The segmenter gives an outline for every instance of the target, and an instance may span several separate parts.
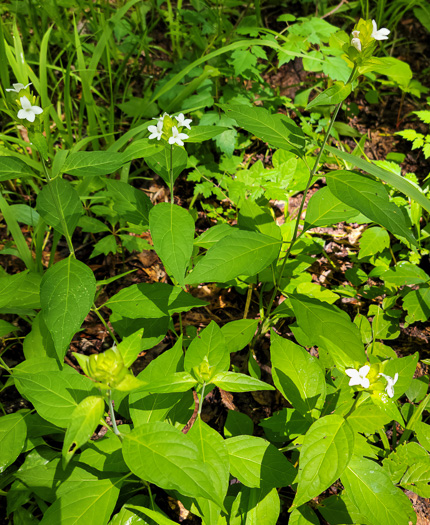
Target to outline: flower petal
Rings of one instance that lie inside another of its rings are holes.
[[[361,386],[366,389],[369,388],[370,384],[370,382],[368,378],[363,378],[361,381]]]
[[[39,114],[43,113],[43,109],[41,107],[37,106],[32,106],[31,109],[32,112],[37,115],[38,114]]]
[[[370,370],[370,366],[369,365],[365,365],[359,369],[359,375],[364,378],[365,377],[366,377]]]
[[[20,97],[20,101],[22,108],[22,109],[26,110],[30,110],[31,108],[31,104],[29,100],[24,96],[25,97]]]

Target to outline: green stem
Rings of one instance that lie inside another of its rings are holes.
[[[173,145],[172,143],[170,150],[170,182],[171,204],[174,204],[174,200],[173,185],[174,184],[173,177]]]
[[[119,431],[117,427],[115,417],[112,398],[111,395],[111,390],[108,390],[108,400],[109,412],[114,433],[118,436],[121,441],[123,441],[123,437],[121,433]]]
[[[385,432],[383,429],[382,429],[378,431],[378,432],[381,438],[382,444],[383,442],[384,450],[386,451],[387,455],[390,454],[391,451],[389,442]]]
[[[104,326],[106,330],[107,330],[117,346],[119,343],[114,334],[111,330],[106,322],[100,313],[97,307],[96,307],[94,303],[93,306],[92,310],[98,317]]]
[[[202,390],[201,392],[199,406],[198,412],[198,416],[200,419],[203,403],[204,397],[204,393],[206,384],[205,381],[202,386]]]

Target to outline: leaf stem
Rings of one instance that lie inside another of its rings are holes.
[[[170,151],[170,199],[172,206],[174,203],[174,198],[173,187],[174,183],[173,178],[173,144],[171,144]]]
[[[123,441],[123,437],[121,433],[119,431],[117,427],[116,422],[113,405],[111,390],[108,390],[108,400],[109,412],[111,420],[112,427],[114,432],[119,438],[121,442]]]
[[[205,381],[202,386],[202,389],[200,397],[198,413],[198,417],[200,418],[203,404],[204,397],[204,393],[206,384]]]

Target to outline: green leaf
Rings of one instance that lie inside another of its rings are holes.
[[[221,331],[224,336],[227,348],[230,353],[236,352],[242,350],[252,339],[257,329],[258,324],[258,320],[248,319],[241,319],[239,320],[230,322],[225,324],[221,329]]]
[[[386,424],[390,423],[391,419],[387,414],[374,404],[368,403],[364,403],[354,410],[347,418],[348,423],[354,431],[369,434],[374,433],[383,428]]]
[[[23,344],[23,350],[26,360],[33,358],[38,358],[45,357],[55,359],[57,355],[51,335],[43,320],[42,314],[40,311],[36,316],[33,321],[31,332],[25,337]]]
[[[250,51],[243,49],[236,49],[231,56],[232,60],[231,63],[234,69],[234,75],[238,76],[242,75],[245,70],[252,68],[256,65],[257,61],[257,57],[253,55]]]
[[[62,452],[63,458],[63,467],[67,466],[70,461],[77,450],[88,441],[93,434],[96,428],[99,424],[104,412],[105,407],[105,403],[103,398],[99,396],[88,396],[81,401],[74,409],[64,439]]]
[[[113,199],[115,212],[117,212],[122,219],[136,225],[147,226],[149,222],[149,212],[152,207],[152,204],[148,196],[142,191],[126,183],[112,179],[106,179],[105,182],[109,191],[109,195]]]
[[[347,366],[352,366],[354,362],[363,363],[366,361],[363,345],[358,328],[350,319],[346,313],[333,305],[300,295],[291,295],[290,300],[296,316],[299,327],[305,332],[312,344],[321,346],[331,354],[337,365],[340,369],[345,368],[339,355],[339,350],[345,357],[346,362],[351,364]],[[326,344],[329,340],[330,345]]]
[[[141,351],[141,342],[143,333],[143,329],[137,331],[133,334],[123,339],[123,340],[117,347],[120,352],[124,362],[125,367],[129,368],[135,361]]]
[[[137,285],[132,285],[122,290],[112,297],[106,304],[116,314],[132,319],[138,319],[143,317],[150,318],[160,318],[177,313],[189,310],[196,307],[208,305],[208,303],[192,296],[192,295],[183,291],[179,288],[165,283],[142,283]]]
[[[180,285],[184,287],[185,273],[190,261],[194,246],[193,243],[195,227],[193,218],[187,210],[174,204],[165,203],[161,203],[151,209],[149,221],[151,234],[155,249],[157,253],[164,265],[168,274],[173,276]]]
[[[196,445],[207,468],[211,483],[219,501],[224,501],[229,484],[229,455],[224,440],[219,433],[214,430],[205,423],[199,417],[191,428],[187,435],[192,442]]]
[[[36,208],[38,212],[47,223],[59,232],[64,235],[68,233],[71,237],[75,229],[83,212],[83,207],[78,194],[70,182],[57,177],[55,180],[43,187],[37,197],[37,201]],[[67,229],[66,233],[63,222]]]
[[[356,156],[337,149],[330,146],[326,146],[326,150],[339,157],[354,166],[386,182],[407,196],[414,200],[430,213],[430,200],[423,194],[422,190],[413,185],[409,180],[404,177],[375,165]]]
[[[242,374],[234,372],[230,372],[221,372],[217,374],[211,379],[211,383],[228,392],[244,392],[266,390],[275,390],[274,387],[255,378]]]
[[[254,430],[254,424],[251,418],[244,413],[233,410],[228,410],[227,417],[224,426],[224,435],[226,438],[235,436],[246,435],[252,435]]]
[[[372,525],[378,525],[384,523],[395,525],[403,525],[410,522],[416,524],[416,516],[411,503],[407,496],[398,488],[394,486],[387,473],[374,461],[361,457],[353,456],[343,474],[341,480],[349,497],[360,512]]]
[[[316,418],[320,415],[326,396],[326,385],[323,371],[317,360],[301,347],[288,340],[283,338],[272,332],[271,337],[271,350],[272,374],[275,385],[282,394],[291,404],[296,409],[303,415],[308,418]]]
[[[344,82],[339,81],[334,83],[331,87],[327,89],[323,92],[318,95],[307,105],[306,110],[319,106],[328,105],[333,105],[338,104],[344,100],[348,97],[352,90],[352,83],[344,84]]]
[[[398,379],[394,386],[394,400],[399,399],[408,389],[415,373],[420,353],[416,352],[414,354],[401,358],[389,360],[384,369],[384,373],[393,378],[397,372],[399,375]]]
[[[377,227],[372,227],[365,230],[361,236],[360,241],[360,250],[358,255],[358,259],[374,255],[379,253],[390,246],[390,238],[388,233],[385,229]]]
[[[172,163],[173,174],[173,183],[174,183],[183,170],[186,169],[188,157],[186,150],[180,147],[176,147],[169,145],[165,145],[161,151],[145,159],[145,161],[149,167],[151,169],[160,176],[169,187],[171,180],[170,169]],[[171,148],[174,148],[172,155],[173,162],[171,163]]]
[[[52,336],[59,359],[62,360],[73,336],[80,328],[93,303],[96,289],[96,281],[92,271],[88,266],[72,257],[69,257],[51,267],[43,276],[40,289],[40,295],[43,319]]]
[[[223,223],[214,226],[210,228],[194,240],[194,245],[207,249],[208,249],[217,244],[220,240],[228,235],[237,231],[238,230],[234,228],[227,224]]]
[[[302,505],[294,510],[293,511],[290,516],[288,523],[290,525],[320,525],[320,521],[315,513],[312,508],[307,505]]]
[[[306,433],[300,452],[298,482],[297,493],[292,505],[299,506],[313,498],[331,486],[343,472],[350,460],[354,445],[354,433],[345,420],[340,416],[333,414],[324,417],[315,422]]]
[[[293,151],[300,156],[305,145],[305,136],[302,130],[290,119],[284,115],[280,114],[273,114],[261,107],[251,107],[243,105],[221,105],[221,108],[226,112],[227,116],[234,119],[238,125],[270,145],[277,148]]]
[[[278,255],[281,244],[281,242],[271,237],[255,232],[241,231],[237,231],[221,239],[218,243],[208,250],[204,257],[200,259],[194,269],[185,279],[185,284],[197,284],[208,281],[217,282],[223,282],[228,281],[242,275],[252,276],[258,273],[264,269],[275,260]]]
[[[20,330],[20,328],[8,322],[1,319],[0,320],[0,338],[2,338],[12,332],[16,332]]]
[[[349,206],[341,201],[331,193],[330,189],[327,186],[320,189],[312,195],[306,208],[305,227],[306,230],[312,227],[321,227],[330,226],[339,222],[346,221],[356,216],[357,216],[357,210]]]
[[[230,354],[227,349],[224,337],[216,322],[212,321],[198,336],[194,338],[186,352],[184,362],[184,368],[187,372],[195,374],[197,378],[201,378],[208,384],[216,374],[228,370],[230,363]]]
[[[40,308],[40,290],[41,274],[25,271],[12,275],[4,275],[0,277],[0,305],[1,313],[13,313],[18,312],[23,309],[35,309]]]
[[[252,436],[239,436],[230,438],[225,441],[230,458],[230,470],[232,475],[237,478],[245,485],[252,488],[263,488],[267,489],[271,488],[284,487],[290,485],[296,477],[296,471],[284,455],[276,449],[273,445],[261,438]]]
[[[275,488],[271,489],[263,488],[253,488],[243,487],[233,503],[230,518],[229,525],[261,525],[276,525],[280,514],[281,506],[278,492]]]
[[[162,394],[185,392],[193,387],[197,384],[197,380],[187,372],[175,372],[177,373],[170,374],[160,379],[152,381],[146,385],[140,386],[139,391],[144,392],[148,392]]]
[[[116,172],[125,162],[123,154],[121,153],[105,151],[81,151],[69,154],[61,171],[70,175],[81,177],[79,176],[87,177],[102,176]]]
[[[152,510],[152,509],[136,505],[129,503],[127,503],[122,510],[126,509],[130,509],[133,514],[131,518],[127,516],[125,520],[117,523],[112,520],[111,525],[138,525],[140,522],[143,525],[147,525],[149,522],[146,521],[146,519],[142,519],[140,515],[142,514],[151,520],[151,523],[154,522],[158,525],[176,525],[176,523],[169,519],[159,510]],[[137,516],[137,520],[132,518]],[[150,500],[147,504],[151,504]],[[155,505],[154,505],[157,509],[159,508]]]
[[[398,422],[402,425],[404,425],[404,421],[403,417],[398,409],[397,404],[394,400],[389,397],[386,392],[374,391],[370,397],[373,403],[384,412],[386,416],[393,420]]]
[[[342,170],[327,173],[327,183],[330,190],[336,197],[350,206],[358,210],[371,220],[380,224],[394,234],[405,238],[416,246],[416,241],[411,233],[411,225],[407,223],[405,217],[402,212],[394,203],[389,201],[389,196],[383,184],[379,181],[375,181],[353,172]]]
[[[268,208],[264,208],[258,205],[254,202],[248,199],[243,202],[240,208],[238,218],[238,225],[241,230],[256,231],[266,235],[277,239],[281,239],[281,232],[280,228],[276,223]]]
[[[0,474],[17,459],[23,448],[27,437],[27,428],[25,418],[28,414],[28,410],[27,413],[19,412],[2,416],[0,419]]]
[[[31,168],[21,159],[16,157],[3,156],[1,157],[0,176],[0,182],[18,178],[31,177],[35,178],[35,174]]]
[[[419,443],[428,451],[430,451],[430,425],[423,422],[418,422],[417,424],[416,422],[414,429],[416,433]]]
[[[15,379],[15,383],[19,392],[33,404],[40,416],[55,425],[62,428],[67,428],[74,410],[79,403],[93,391],[94,384],[90,379],[66,368],[62,371],[41,371],[46,367],[45,362],[50,360],[40,360],[42,369],[39,372],[33,362],[29,361],[28,371],[23,367],[15,367],[13,375]]]
[[[78,483],[76,487],[72,487],[66,492],[62,493],[59,497],[44,513],[41,525],[50,525],[54,523],[60,523],[63,525],[75,525],[78,523],[91,523],[91,525],[105,525],[109,520],[114,508],[119,495],[120,487],[118,480],[112,479],[101,479],[96,482],[84,482]]]
[[[221,126],[192,126],[191,130],[187,130],[188,137],[190,138],[186,139],[187,143],[199,143],[211,139],[228,130],[229,128]]]
[[[410,324],[414,323],[418,321],[426,322],[430,315],[430,286],[426,285],[416,290],[412,290],[403,298],[403,307],[409,313],[406,317],[406,322]]]
[[[123,443],[123,452],[124,458],[132,472],[144,480],[153,483],[167,490],[176,490],[181,494],[192,497],[202,497],[207,498],[222,506],[222,503],[214,492],[208,470],[202,459],[201,454],[197,446],[179,430],[166,423],[158,422],[154,422],[141,425],[133,430],[130,434],[125,435]]]
[[[429,281],[430,279],[426,272],[416,265],[405,261],[401,261],[393,268],[391,268],[382,274],[381,274],[380,278],[384,281],[386,285],[392,285],[398,287],[406,285],[411,285],[425,283]]]
[[[149,157],[159,152],[163,149],[163,145],[154,143],[154,141],[146,139],[133,140],[124,151],[122,154],[124,162],[128,162],[132,160]]]

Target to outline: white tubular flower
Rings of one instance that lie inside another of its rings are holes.
[[[365,365],[358,370],[352,369],[345,369],[345,373],[351,378],[349,382],[349,386],[361,386],[366,389],[369,387],[370,383],[369,379],[366,377],[370,370],[370,365]]]
[[[33,84],[31,83],[30,83],[25,86],[21,83],[15,83],[11,85],[14,87],[6,89],[5,91],[10,92],[14,92],[18,93],[22,90],[24,90],[29,86]]]
[[[390,30],[383,28],[377,29],[377,25],[375,20],[372,20],[373,30],[371,37],[377,40],[384,40],[388,39],[388,35],[390,34]]]
[[[168,143],[172,145],[176,143],[177,145],[181,146],[185,145],[184,144],[183,140],[190,138],[187,134],[179,132],[176,126],[173,126],[171,132],[172,130],[172,136],[169,138]]]
[[[356,31],[352,31],[352,33],[353,37],[351,41],[351,45],[356,48],[360,53],[362,49],[360,38],[359,40],[359,37],[360,31],[354,30]]]
[[[187,129],[191,129],[190,126],[191,121],[192,123],[192,119],[185,119],[185,117],[182,113],[177,116],[175,116],[175,118],[177,121],[179,126],[182,127],[186,127]]]
[[[161,119],[162,120],[158,119],[157,125],[152,125],[148,126],[148,130],[151,134],[148,139],[152,139],[156,138],[158,140],[160,140],[162,136],[163,128],[163,120]]]
[[[35,116],[42,113],[43,109],[38,106],[32,106],[29,100],[25,97],[20,97],[20,101],[22,109],[18,111],[17,117],[20,119],[25,119],[31,122],[35,122]]]
[[[395,374],[394,378],[391,377],[382,373],[378,374],[383,377],[387,380],[386,392],[389,397],[392,398],[394,397],[394,386],[398,379],[398,373]]]

